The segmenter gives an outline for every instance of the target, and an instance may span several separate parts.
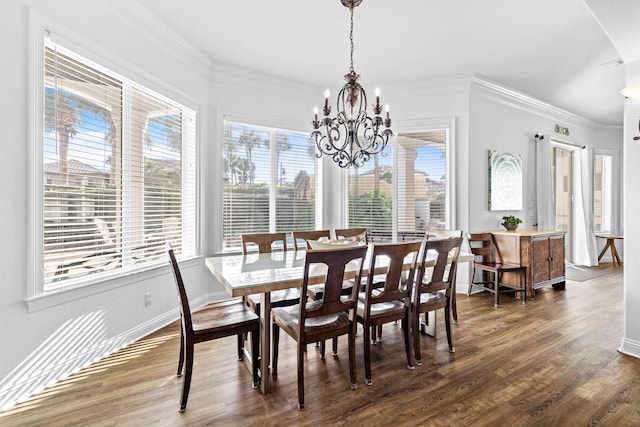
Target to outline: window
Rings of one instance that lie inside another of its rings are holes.
[[[594,177],[594,222],[595,232],[611,232],[612,228],[612,220],[611,216],[612,204],[612,155],[595,154]]]
[[[437,130],[399,133],[395,145],[386,147],[382,155],[375,156],[363,167],[349,169],[349,227],[365,227],[369,229],[373,241],[391,240],[394,236],[399,240],[421,236],[426,230],[445,229],[450,226],[449,191],[449,175],[447,165],[448,130]]]
[[[223,251],[240,250],[242,233],[275,232],[315,229],[321,216],[316,213],[316,196],[319,184],[317,180],[315,151],[307,133],[298,132],[224,121],[224,176]]]
[[[68,51],[47,39],[45,43],[44,58],[42,200],[42,278],[44,292],[64,286],[89,283],[165,263],[164,242],[169,239],[182,257],[195,255],[195,112],[184,107]]]

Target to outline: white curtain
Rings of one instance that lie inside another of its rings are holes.
[[[574,263],[577,265],[594,266],[598,266],[596,240],[594,231],[593,196],[593,150],[589,147],[583,149],[574,151],[573,156],[574,161],[573,178],[575,184],[574,191],[574,200],[573,219],[574,223],[573,252]]]
[[[555,210],[553,200],[552,175],[551,168],[551,148],[549,140],[545,137],[536,140],[536,203],[537,225],[539,230],[555,230]]]

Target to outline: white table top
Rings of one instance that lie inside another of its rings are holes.
[[[205,263],[207,267],[232,297],[243,296],[251,294],[262,293],[302,286],[305,258],[305,250],[277,252],[266,254],[255,253],[244,255],[239,254],[215,256],[206,258]],[[309,284],[322,283],[326,272],[326,267],[322,265],[315,265],[310,274]],[[345,278],[355,277],[357,264],[353,263],[351,268],[347,267]],[[458,262],[467,262],[473,260],[473,255],[466,253],[460,253]],[[366,260],[363,275],[368,273],[368,264]]]

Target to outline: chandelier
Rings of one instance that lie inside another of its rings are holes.
[[[329,89],[326,90],[323,112],[325,117],[318,119],[318,108],[314,108],[313,130],[311,136],[318,149],[316,156],[329,155],[342,168],[353,166],[357,168],[364,165],[370,158],[382,152],[388,143],[389,137],[393,136],[393,132],[390,128],[391,124],[388,104],[386,108],[386,118],[382,120],[379,89],[376,89],[376,101],[373,107],[374,117],[368,116],[366,111],[367,99],[365,91],[358,81],[359,77],[353,67],[353,14],[354,8],[361,4],[362,0],[341,0],[342,4],[350,10],[350,66],[349,71],[344,77],[346,82],[338,94],[336,105],[337,115],[331,119],[331,108],[329,104]]]

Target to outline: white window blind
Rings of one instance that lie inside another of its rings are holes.
[[[443,230],[449,225],[447,185],[447,130],[430,130],[428,131],[398,133],[397,143],[386,148],[383,155],[375,156],[363,167],[349,169],[349,227],[366,227],[373,241],[407,240],[423,236],[427,230]]]
[[[184,107],[80,57],[47,40],[45,48],[44,82],[43,213],[43,278],[45,291],[73,283],[84,284],[103,278],[150,267],[165,262],[163,247],[165,239],[172,241],[179,254],[186,256],[195,255],[195,113]]]
[[[314,147],[306,133],[240,123],[229,121],[224,121],[224,180],[223,251],[239,250],[241,243],[241,235],[245,233],[260,233],[315,229],[317,220],[316,207],[317,184],[316,179],[316,159],[314,153]]]

